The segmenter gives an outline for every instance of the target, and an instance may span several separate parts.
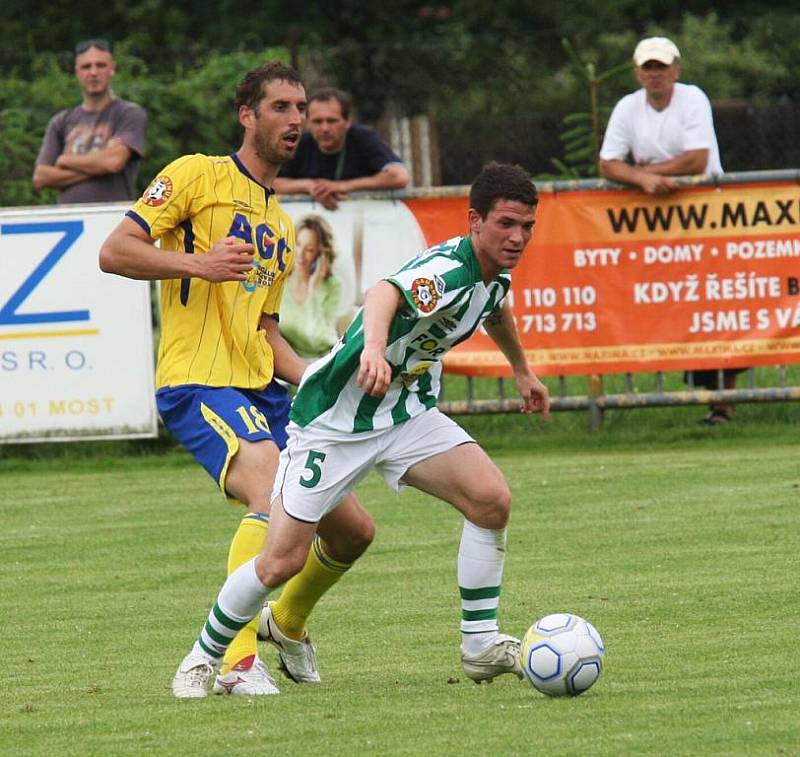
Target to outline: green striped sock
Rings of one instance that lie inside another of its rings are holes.
[[[255,570],[255,558],[252,558],[229,575],[220,592],[195,645],[196,651],[214,660],[220,660],[238,632],[258,614],[269,591],[260,581]]]
[[[461,618],[462,648],[474,651],[484,647],[498,632],[498,609],[505,555],[506,529],[497,530],[483,529],[465,520],[458,555],[458,580],[461,603]]]

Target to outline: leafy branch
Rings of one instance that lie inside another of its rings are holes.
[[[560,41],[570,60],[571,66],[582,83],[588,89],[589,111],[568,113],[562,120],[566,128],[559,136],[564,149],[564,159],[550,158],[558,173],[554,178],[563,179],[576,179],[597,176],[597,156],[599,152],[601,134],[611,110],[609,106],[599,104],[598,92],[601,83],[613,76],[630,68],[628,63],[620,64],[602,73],[598,73],[594,62],[584,62],[568,39],[564,38]]]

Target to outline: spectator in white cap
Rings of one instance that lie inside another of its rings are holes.
[[[599,167],[603,176],[609,180],[637,186],[649,194],[665,194],[674,190],[678,184],[672,177],[697,174],[718,175],[722,170],[709,99],[699,87],[678,82],[681,73],[680,52],[672,41],[663,37],[652,37],[640,40],[633,54],[636,76],[642,88],[622,98],[612,110],[599,156]]]
[[[643,88],[622,98],[616,105],[609,120],[599,158],[600,171],[606,179],[637,186],[649,194],[667,194],[677,187],[674,176],[699,174],[720,175],[722,170],[709,99],[699,87],[677,82],[681,72],[679,50],[671,40],[663,37],[652,37],[640,40],[633,54],[636,76]],[[691,374],[694,386],[709,389],[735,389],[737,375],[744,369],[723,369],[721,385],[718,370],[704,370],[684,373],[684,379],[688,384]],[[709,426],[726,423],[733,419],[734,409],[732,404],[715,402],[701,421]]]

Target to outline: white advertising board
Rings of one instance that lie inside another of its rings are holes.
[[[282,206],[297,225],[310,216],[320,216],[328,222],[334,235],[337,255],[333,270],[342,283],[343,299],[361,304],[365,290],[382,278],[392,273],[426,247],[424,236],[413,214],[403,202],[388,200],[350,200],[341,203],[336,211],[329,211],[308,200],[282,199]]]
[[[86,206],[0,210],[0,443],[88,439],[152,437],[158,432],[154,396],[153,341],[149,283],[101,273],[97,254],[104,239],[122,217],[126,206]]]

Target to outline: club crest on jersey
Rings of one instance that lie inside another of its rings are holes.
[[[441,296],[434,282],[426,278],[418,278],[413,281],[411,285],[411,292],[413,300],[418,310],[424,313],[429,313],[433,311]]]
[[[403,371],[400,375],[400,380],[406,389],[410,389],[419,379],[423,375],[429,370],[433,363],[428,361],[419,363],[408,371]]]
[[[164,204],[170,197],[173,191],[173,184],[171,179],[167,175],[162,175],[155,178],[144,192],[142,199],[145,204],[152,207],[158,207]]]

